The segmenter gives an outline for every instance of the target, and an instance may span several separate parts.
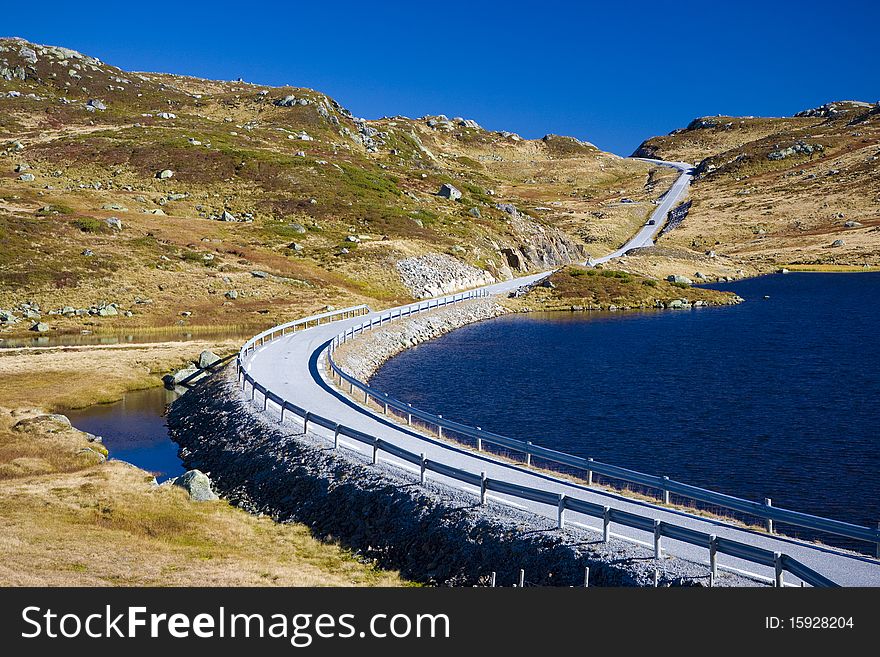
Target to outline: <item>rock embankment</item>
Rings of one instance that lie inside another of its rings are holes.
[[[509,312],[506,308],[490,297],[463,302],[393,323],[360,336],[338,348],[334,353],[334,360],[343,370],[361,381],[367,381],[388,359],[413,346],[431,340],[470,323],[493,318]]]
[[[492,502],[480,507],[473,495],[430,481],[421,487],[417,475],[382,462],[373,467],[365,455],[345,449],[328,449],[328,441],[310,434],[303,435],[299,423],[283,424],[256,411],[235,386],[233,370],[229,376],[217,375],[179,398],[172,406],[167,419],[171,435],[180,445],[185,466],[210,472],[214,488],[229,501],[253,513],[266,514],[281,522],[296,521],[309,525],[317,536],[331,538],[385,568],[397,569],[408,579],[443,585],[485,585],[491,572],[496,572],[498,585],[511,586],[523,568],[528,585],[582,586],[585,566],[590,568],[591,585],[636,586],[652,585],[655,566],[659,569],[661,585],[705,585],[708,581],[707,567],[671,557],[656,564],[648,549],[613,539],[607,544],[596,541],[596,535],[571,526],[559,531],[553,521]],[[745,584],[746,580],[724,574],[716,583],[720,585]]]
[[[453,293],[458,291],[491,284],[497,281],[490,273],[460,261],[451,256],[440,254],[428,254],[397,261],[396,266],[403,283],[417,299],[429,298]]]

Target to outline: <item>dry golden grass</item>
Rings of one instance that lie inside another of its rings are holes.
[[[339,586],[362,585],[395,586],[405,584],[395,573],[381,571],[359,561],[341,547],[314,539],[304,525],[280,524],[264,517],[254,517],[221,501],[203,503],[191,502],[183,488],[155,485],[150,474],[121,462],[101,462],[100,448],[73,428],[52,433],[36,428],[23,433],[11,427],[25,415],[0,411],[0,586]]]
[[[125,392],[160,385],[162,376],[196,359],[202,350],[209,349],[220,355],[231,353],[240,347],[240,340],[215,340],[128,345],[110,345],[86,347],[55,347],[0,350],[0,377],[5,383],[0,389],[0,405],[12,408],[35,407],[50,409],[79,408],[94,404],[118,400]]]

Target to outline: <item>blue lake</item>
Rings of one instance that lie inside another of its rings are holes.
[[[76,428],[101,436],[112,458],[129,462],[155,474],[159,481],[182,474],[184,470],[177,455],[179,447],[169,438],[164,415],[166,406],[177,397],[176,393],[160,387],[126,393],[122,400],[113,403],[96,405],[84,409],[64,412]]]
[[[468,326],[405,352],[386,363],[371,380],[373,386],[415,406],[492,431],[586,457],[760,501],[769,496],[776,505],[874,527],[880,517],[880,273],[776,275],[711,286],[739,293],[747,302],[735,307],[624,313],[554,313],[508,316]]]

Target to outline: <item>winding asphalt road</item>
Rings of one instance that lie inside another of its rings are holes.
[[[325,372],[326,347],[333,338],[347,328],[379,314],[373,314],[326,324],[287,335],[257,348],[245,362],[245,369],[262,384],[283,397],[310,411],[371,435],[394,443],[412,452],[425,454],[428,458],[476,473],[485,472],[486,476],[568,495],[780,552],[786,553],[843,586],[880,586],[880,564],[877,560],[831,548],[749,530],[718,520],[689,514],[626,497],[604,490],[583,486],[418,433],[360,405],[341,393],[327,378]],[[656,162],[682,170],[681,175],[656,210],[657,224],[643,227],[636,236],[614,254],[594,262],[605,261],[632,248],[648,244],[662,224],[660,220],[684,193],[690,180],[690,166],[680,163]],[[727,556],[719,556],[719,569],[749,574],[765,582],[771,582],[774,574],[771,569]],[[665,538],[663,542],[665,553],[700,563],[709,563],[707,550]],[[555,523],[557,508],[492,493],[489,499],[546,517]],[[489,293],[500,295],[543,278],[546,272],[487,286]],[[652,535],[642,531],[613,525],[611,535],[652,547]],[[567,524],[594,529],[601,535],[601,521],[568,511]],[[479,490],[460,482],[431,474],[437,479],[456,488],[463,488],[478,496]],[[381,459],[405,470],[417,470],[411,465],[382,453]],[[343,438],[341,446],[368,454],[368,447]],[[332,432],[311,425],[312,433],[332,441]],[[288,412],[286,421],[294,428],[302,424]],[[277,417],[281,409],[270,403],[268,412]],[[799,583],[795,577],[786,574],[786,583]],[[536,436],[534,442],[542,445],[541,436]]]
[[[693,177],[693,165],[682,162],[672,162],[643,158],[636,158],[656,165],[674,168],[682,172],[672,186],[663,197],[649,219],[630,240],[617,250],[607,255],[591,260],[591,264],[601,264],[622,256],[632,249],[653,246],[653,238],[662,228],[666,220],[667,213],[674,207],[686,192]],[[654,224],[649,223],[654,220]]]

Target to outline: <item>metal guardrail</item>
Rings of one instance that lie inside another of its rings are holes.
[[[442,437],[444,429],[475,440],[479,451],[484,443],[494,445],[525,454],[529,466],[533,457],[587,472],[587,484],[591,485],[594,474],[661,491],[661,500],[669,504],[670,494],[727,509],[763,519],[769,532],[774,533],[774,522],[796,526],[875,544],[876,556],[880,559],[880,530],[773,506],[768,498],[763,504],[676,481],[664,476],[652,475],[542,447],[531,442],[514,439],[444,418],[413,407],[365,384],[342,370],[332,358],[333,351],[340,345],[375,325],[375,320],[353,327],[337,336],[328,347],[328,361],[332,373],[349,386],[350,394],[356,389],[364,394],[364,404],[371,398],[383,406],[387,415],[389,409],[395,409],[406,416],[409,425],[414,418],[426,424],[438,427],[438,432]],[[380,323],[406,315],[399,312],[391,312],[381,318]]]
[[[428,471],[480,488],[480,504],[485,504],[488,491],[548,505],[557,509],[557,524],[560,529],[565,527],[567,510],[603,520],[603,539],[608,542],[612,523],[653,533],[655,558],[662,557],[662,541],[663,537],[708,549],[711,578],[718,577],[718,554],[724,554],[774,568],[776,586],[784,586],[783,573],[787,571],[811,586],[828,587],[838,586],[835,582],[787,555],[698,531],[656,519],[616,509],[573,497],[485,476],[483,472],[478,474],[424,457],[424,453],[416,454],[390,442],[344,425],[309,411],[283,398],[258,382],[245,370],[245,359],[248,353],[265,342],[312,323],[319,324],[321,320],[360,315],[370,311],[365,305],[307,318],[269,329],[245,343],[236,361],[239,385],[244,393],[251,386],[251,401],[256,401],[257,392],[262,396],[263,410],[267,411],[270,401],[280,408],[280,422],[284,422],[286,410],[302,419],[304,433],[313,424],[333,432],[334,448],[338,448],[340,435],[372,447],[372,464],[377,463],[380,451],[419,467],[421,484],[425,483]],[[390,311],[341,334],[348,337],[398,317],[404,317],[469,299],[488,296],[485,291],[480,290],[415,304]]]

